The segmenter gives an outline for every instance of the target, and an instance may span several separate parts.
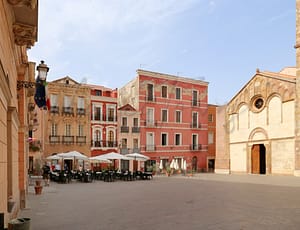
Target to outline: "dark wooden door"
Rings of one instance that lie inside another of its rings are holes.
[[[252,173],[255,174],[260,174],[260,145],[253,145],[251,155],[251,163]]]

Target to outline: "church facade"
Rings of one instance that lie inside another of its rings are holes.
[[[223,124],[217,124],[217,143],[216,164],[216,173],[235,173],[268,174],[294,175],[295,169],[295,96],[296,74],[296,68],[286,68],[277,73],[271,72],[261,72],[258,70],[252,78],[232,99],[226,106],[226,108],[220,106],[218,114],[225,119],[218,120]]]

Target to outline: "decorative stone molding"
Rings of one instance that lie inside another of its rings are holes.
[[[14,6],[20,7],[25,6],[30,8],[31,9],[35,9],[37,5],[37,0],[7,0],[9,4],[13,5]]]
[[[13,31],[15,38],[15,42],[16,44],[21,46],[25,45],[28,47],[30,47],[34,45],[37,31],[36,32],[36,27],[28,25],[20,24],[21,23],[17,23],[13,25]]]

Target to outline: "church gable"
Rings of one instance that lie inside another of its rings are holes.
[[[295,99],[295,83],[294,76],[286,76],[279,74],[268,72],[257,72],[254,76],[241,90],[228,104],[228,110],[227,110],[229,114],[237,113],[242,105],[247,105],[249,109],[255,112],[262,110],[269,100],[275,95],[281,98],[282,102],[290,101]]]
[[[127,104],[123,106],[118,109],[118,110],[125,111],[136,111],[136,109],[129,104]]]
[[[78,85],[80,84],[68,76],[52,81],[54,83],[62,84],[71,85]]]

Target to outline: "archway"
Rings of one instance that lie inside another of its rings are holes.
[[[266,149],[264,145],[265,144],[256,144],[252,146],[251,153],[251,173],[254,174],[266,174]]]

